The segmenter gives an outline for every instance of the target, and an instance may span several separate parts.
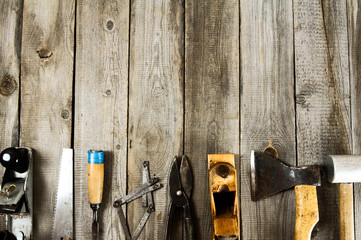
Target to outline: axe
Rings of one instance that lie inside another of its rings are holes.
[[[361,155],[328,155],[325,163],[327,171],[327,178],[329,182],[334,183],[340,183],[339,188],[339,201],[340,207],[339,211],[340,215],[340,240],[354,240],[354,225],[353,202],[353,182],[361,182]]]
[[[296,211],[295,234],[295,240],[303,240],[310,239],[312,230],[318,221],[319,220],[316,187],[321,185],[320,167],[316,165],[305,166],[301,167],[292,167],[288,166],[276,158],[270,156],[260,152],[251,151],[251,195],[252,201],[255,201],[294,187],[296,199]]]

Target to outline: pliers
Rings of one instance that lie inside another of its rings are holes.
[[[192,172],[188,160],[186,156],[182,156],[181,158],[175,157],[172,164],[170,173],[169,178],[169,188],[171,200],[170,203],[168,215],[168,220],[166,232],[166,240],[170,240],[172,234],[175,223],[174,218],[175,213],[178,208],[183,208],[182,231],[183,239],[188,240],[194,240],[195,235],[193,226],[192,217],[189,200],[192,191],[192,187],[193,181]]]

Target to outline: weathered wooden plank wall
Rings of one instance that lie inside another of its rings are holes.
[[[239,155],[239,41],[239,28],[238,1],[186,1],[185,8],[185,82],[185,154],[190,158],[194,177],[194,184],[192,205],[195,218],[195,226],[198,239],[212,239],[211,231],[210,200],[208,185],[208,170],[207,154],[218,153],[234,153],[238,163]]]
[[[116,239],[120,236],[121,228],[118,216],[112,205],[113,199],[125,194],[127,189],[127,164],[127,122],[128,100],[128,64],[129,18],[129,2],[122,1],[95,1],[91,3],[87,1],[77,1],[75,81],[75,122],[74,139],[75,161],[74,177],[75,183],[75,239],[91,239],[91,233],[92,211],[88,203],[87,180],[87,151],[92,149],[105,151],[105,176],[103,200],[99,215],[102,239]]]
[[[58,163],[62,147],[75,148],[74,170],[75,192],[74,214],[76,239],[90,239],[92,211],[88,204],[87,183],[87,150],[100,148],[106,152],[105,183],[100,219],[102,239],[124,239],[118,216],[112,205],[114,198],[123,196],[142,184],[142,162],[149,159],[151,174],[160,177],[164,188],[154,193],[156,210],[143,231],[140,239],[164,239],[169,201],[167,179],[173,156],[184,154],[189,157],[194,175],[192,202],[197,239],[211,239],[211,230],[207,168],[207,153],[235,153],[239,169],[241,226],[240,233],[242,239],[292,239],[294,235],[295,204],[294,191],[290,190],[254,203],[250,199],[249,158],[251,149],[262,151],[271,139],[280,154],[280,158],[291,165],[322,164],[327,154],[360,154],[360,63],[360,0],[293,0],[170,1],[119,0],[107,1],[46,1],[25,0],[21,1],[1,1],[0,9],[0,126],[3,130],[0,134],[0,149],[20,145],[32,147],[34,151],[35,180],[34,239],[49,239],[52,223]],[[318,188],[320,219],[314,230],[312,239],[339,239],[338,185],[327,183],[323,177],[322,186]],[[139,200],[128,205],[127,213],[129,228],[134,231],[144,211]],[[360,185],[355,183],[355,239],[361,239]],[[3,218],[0,218],[0,227],[4,229]]]
[[[302,165],[322,163],[328,154],[351,154],[351,135],[348,55],[346,1],[327,1],[323,2],[317,1],[312,2],[294,1],[295,56],[297,132],[297,142],[298,164]],[[320,220],[313,233],[315,239],[339,239],[339,231],[338,210],[338,189],[336,184],[329,184],[323,177],[322,187],[318,188],[318,196],[320,216]]]
[[[361,154],[361,81],[361,69],[360,71],[361,60],[361,2],[356,0],[348,0],[347,3],[348,29],[349,49],[350,84],[351,110],[352,134],[352,154]],[[357,239],[361,239],[361,221],[358,219],[361,219],[361,185],[359,183],[354,185],[354,192],[355,212],[354,216],[356,220],[355,223],[355,230],[356,228],[355,237]]]
[[[34,194],[34,236],[38,239],[49,239],[52,226],[53,211],[55,203],[57,176],[57,170],[62,148],[71,148],[72,124],[72,102],[74,31],[74,1],[70,0],[60,1],[30,1],[24,1],[21,58],[21,80],[20,145],[34,148],[33,154]]]
[[[21,0],[8,2],[2,1],[0,4],[0,82],[0,125],[2,130],[0,133],[0,148],[2,149],[14,146],[18,146],[19,136],[19,89],[20,69],[21,35],[22,10],[23,4]],[[4,218],[0,216],[0,229],[5,229]],[[0,164],[0,174],[2,175],[4,169]]]
[[[129,67],[129,95],[128,150],[128,192],[142,185],[142,175],[143,161],[148,159],[150,166],[150,172],[161,179],[165,186],[153,194],[154,198],[155,210],[142,233],[140,239],[163,239],[166,223],[169,199],[167,182],[166,181],[174,155],[181,155],[183,151],[183,91],[184,78],[183,74],[184,64],[184,7],[182,1],[167,1],[157,0],[155,1],[132,1],[131,10],[131,15]],[[134,232],[146,209],[141,206],[141,199],[128,205],[128,215],[130,231]]]
[[[256,202],[251,202],[250,195],[250,154],[252,149],[262,151],[268,144],[270,140],[279,152],[281,159],[291,165],[296,165],[295,113],[294,97],[293,26],[292,1],[251,1],[243,0],[240,7],[241,23],[240,41],[241,51],[241,120],[241,191],[242,233],[243,239],[293,239],[293,227],[295,220],[295,199],[293,191],[287,191]]]

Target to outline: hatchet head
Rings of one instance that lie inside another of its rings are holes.
[[[297,185],[308,185],[321,186],[320,167],[316,165],[305,166],[301,167],[289,167],[278,159],[259,152],[251,151],[251,194],[252,202],[291,188]]]

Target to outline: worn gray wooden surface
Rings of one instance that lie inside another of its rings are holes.
[[[351,109],[352,143],[352,154],[361,154],[361,84],[361,69],[360,71],[361,60],[361,2],[354,0],[348,0],[347,3],[348,28],[349,50],[350,85]],[[355,222],[355,230],[356,228],[355,237],[357,239],[361,239],[361,205],[361,187],[360,183],[354,184],[354,203],[355,209],[354,213],[356,221]]]
[[[102,239],[117,239],[122,233],[118,216],[112,205],[112,200],[125,194],[127,189],[126,181],[127,177],[127,139],[128,77],[129,2],[121,1],[95,1],[91,4],[87,1],[77,1],[76,47],[75,76],[75,120],[74,124],[75,174],[75,239],[91,239],[92,211],[88,202],[87,179],[87,151],[91,149],[105,151],[105,178],[103,199],[99,215]]]
[[[250,187],[250,150],[261,151],[268,145],[270,140],[279,152],[281,160],[291,165],[296,165],[295,113],[294,98],[294,91],[293,32],[292,4],[290,1],[251,1],[243,0],[240,5],[241,17],[240,35],[241,69],[241,113],[240,117],[241,127],[240,133],[241,149],[241,195],[242,235],[243,239],[293,239],[293,228],[295,217],[295,199],[293,190],[289,190],[256,202],[251,202]]]
[[[164,187],[153,194],[155,209],[150,218],[139,239],[163,239],[167,216],[169,199],[167,182],[166,181],[174,155],[181,155],[183,151],[183,91],[184,80],[183,76],[184,60],[184,44],[183,40],[184,28],[184,10],[182,1],[171,1],[155,0],[153,1],[133,1],[131,7],[131,15],[129,67],[129,95],[128,150],[128,188],[129,192],[142,185],[142,175],[143,161],[149,161],[150,173],[161,179]],[[128,214],[130,233],[134,232],[146,210],[141,204],[142,200],[137,200],[128,205]]]
[[[347,31],[346,1],[327,1],[323,2],[311,1],[294,1],[295,45],[296,95],[297,129],[297,145],[298,161],[299,165],[316,164],[322,164],[328,154],[351,154],[350,96]],[[315,239],[339,239],[339,226],[338,211],[338,184],[329,184],[323,176],[322,186],[318,188],[318,195],[320,219],[313,233]]]
[[[0,3],[0,123],[0,149],[20,145],[32,147],[34,151],[35,180],[34,239],[48,239],[50,235],[55,197],[58,162],[62,147],[75,148],[74,168],[74,225],[76,239],[90,239],[92,211],[89,207],[87,189],[87,150],[100,148],[106,152],[104,195],[100,213],[101,239],[124,239],[118,216],[112,205],[113,200],[138,187],[142,181],[142,162],[149,159],[151,173],[161,178],[164,188],[154,193],[156,211],[151,217],[140,239],[164,239],[169,199],[167,181],[170,164],[174,155],[187,154],[194,173],[194,187],[191,201],[197,239],[210,239],[211,231],[207,167],[207,153],[236,153],[240,187],[241,239],[293,239],[295,206],[293,190],[289,190],[255,203],[250,200],[249,158],[251,149],[262,151],[271,139],[280,154],[280,158],[291,165],[322,164],[327,154],[360,154],[361,105],[360,82],[360,0],[292,0],[170,1],[121,0],[103,1],[65,1],[5,0]],[[338,239],[338,186],[329,184],[324,180],[318,189],[320,221],[315,228],[312,239]],[[134,231],[144,211],[138,200],[127,206],[128,227]],[[355,183],[355,237],[361,240],[360,186]],[[4,225],[0,217],[0,228]]]
[[[20,1],[0,2],[0,84],[0,125],[2,130],[0,133],[0,146],[1,150],[18,145],[19,137],[19,87],[20,65],[21,39],[21,27],[23,2],[19,0]],[[4,217],[0,216],[0,229],[5,229],[5,221]],[[0,167],[0,174],[2,177],[4,169],[1,164]]]
[[[58,165],[62,149],[71,147],[72,121],[72,104],[73,96],[72,91],[73,73],[74,19],[74,4],[73,0],[49,1],[32,1],[28,0],[24,2],[21,54],[21,86],[20,91],[21,95],[20,130],[20,145],[33,148],[34,183],[33,187],[34,195],[33,199],[34,205],[34,239],[49,239],[54,215],[53,211],[55,202]]]
[[[198,239],[212,239],[211,229],[210,200],[208,184],[208,170],[207,154],[220,153],[234,153],[236,163],[239,159],[239,63],[239,25],[238,12],[239,6],[237,1],[186,1],[185,10],[185,110],[185,133],[184,152],[189,158],[192,166],[194,178],[194,185],[192,201],[196,232]]]

